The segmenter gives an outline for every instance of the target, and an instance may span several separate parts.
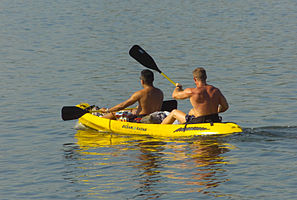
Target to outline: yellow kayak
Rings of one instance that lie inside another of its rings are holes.
[[[238,133],[243,132],[240,126],[236,124],[231,122],[213,123],[186,124],[149,124],[129,122],[114,120],[107,119],[94,115],[90,113],[87,113],[82,115],[79,119],[79,123],[85,126],[99,131],[120,133],[121,134],[127,134],[146,135],[166,137],[194,136],[199,135],[218,135]],[[76,107],[82,108],[86,107],[86,104],[81,104]]]

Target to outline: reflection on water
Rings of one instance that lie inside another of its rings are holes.
[[[108,133],[100,133],[88,130],[79,130],[75,136],[77,140],[77,144],[64,144],[66,166],[65,179],[72,183],[82,184],[85,185],[85,190],[78,191],[78,195],[93,196],[101,198],[110,196],[122,198],[126,190],[128,194],[135,194],[128,199],[157,199],[173,193],[180,194],[202,193],[214,196],[219,196],[223,195],[216,188],[221,184],[229,180],[227,172],[221,167],[231,162],[223,155],[234,147],[229,144],[222,142],[221,138],[213,137],[200,137],[188,139],[176,139],[154,138],[142,136],[126,136]]]
[[[165,150],[166,142],[158,141],[147,141],[142,141],[136,146],[139,147],[140,154],[137,156],[138,160],[134,166],[137,171],[138,176],[136,178],[139,183],[135,198],[140,197],[144,199],[155,199],[162,196],[162,192],[157,189],[158,185],[162,184],[163,180],[162,175],[162,170],[164,167],[166,160],[164,157],[165,154],[162,152]]]

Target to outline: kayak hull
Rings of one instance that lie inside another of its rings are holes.
[[[172,137],[188,136],[205,135],[220,135],[238,133],[243,132],[240,126],[236,124],[231,122],[215,123],[210,123],[188,124],[150,124],[127,122],[107,119],[94,115],[87,113],[80,117],[78,122],[85,126],[99,131],[112,132],[123,134],[149,135],[153,136]]]

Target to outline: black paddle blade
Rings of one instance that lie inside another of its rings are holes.
[[[137,45],[135,45],[130,49],[129,54],[132,57],[144,66],[148,68],[152,69],[160,73],[161,73],[152,57],[143,49],[139,46]]]
[[[171,112],[173,109],[177,109],[177,101],[175,100],[166,100],[168,101],[163,101],[163,102],[162,106],[161,111],[167,111]]]
[[[64,121],[69,120],[77,119],[84,115],[85,114],[89,112],[87,111],[82,109],[75,106],[64,106],[61,111],[61,116]]]

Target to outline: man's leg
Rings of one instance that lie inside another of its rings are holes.
[[[176,119],[181,123],[185,123],[186,121],[185,117],[186,115],[185,113],[179,110],[175,109],[173,110],[172,110],[170,114],[163,120],[161,124],[172,124]]]

